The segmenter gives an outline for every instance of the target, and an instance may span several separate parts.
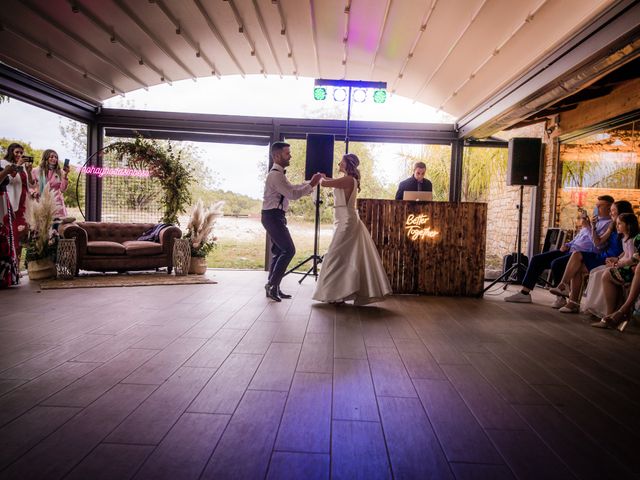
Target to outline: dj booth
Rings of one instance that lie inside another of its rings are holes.
[[[380,255],[394,293],[460,296],[481,296],[483,291],[486,242],[487,203],[424,202],[368,199],[358,199],[358,208],[360,217],[369,230]]]

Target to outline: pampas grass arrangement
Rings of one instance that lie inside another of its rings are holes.
[[[32,199],[27,203],[26,212],[26,219],[28,223],[30,231],[29,236],[29,242],[26,254],[26,263],[32,260],[37,260],[55,256],[55,250],[58,236],[56,231],[53,228],[53,222],[57,208],[53,193],[47,184],[44,189],[38,201]]]
[[[215,203],[206,209],[202,201],[198,200],[192,211],[190,219],[187,228],[187,232],[185,236],[190,241],[192,257],[206,257],[211,250],[215,247],[215,241],[217,238],[213,236],[213,230],[218,217],[223,214],[223,209],[224,201],[220,201]]]

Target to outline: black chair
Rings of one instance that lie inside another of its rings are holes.
[[[541,254],[552,250],[559,249],[565,242],[567,236],[567,232],[560,228],[549,228],[546,233],[545,238]],[[538,280],[538,285],[543,287],[550,286],[552,279],[552,274],[549,268],[542,273],[540,282]]]

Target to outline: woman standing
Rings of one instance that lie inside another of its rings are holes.
[[[5,288],[19,283],[18,259],[16,254],[13,229],[12,212],[7,192],[7,187],[10,181],[10,175],[17,173],[16,166],[8,162],[0,171],[0,288]]]
[[[44,150],[39,167],[34,170],[34,181],[37,186],[37,190],[40,196],[47,184],[53,194],[57,206],[55,218],[61,219],[67,216],[66,206],[65,206],[63,193],[67,190],[68,184],[68,173],[70,169],[68,165],[61,169],[57,152],[51,149]]]
[[[353,154],[345,154],[339,164],[339,171],[344,175],[336,179],[324,178],[321,182],[322,186],[334,188],[334,200],[335,232],[327,252],[324,257],[313,299],[324,302],[337,303],[353,300],[354,305],[362,305],[382,300],[391,293],[390,285],[374,243],[366,227],[359,218],[356,206],[357,193],[360,189],[359,158]]]
[[[20,239],[25,239],[28,232],[28,228],[25,215],[28,196],[28,186],[31,180],[31,164],[25,164],[23,158],[24,150],[21,144],[13,143],[9,145],[3,160],[0,163],[0,167],[4,168],[10,164],[15,166],[14,171],[9,174],[9,182],[6,188],[6,192],[9,202],[12,225],[13,240],[18,261],[21,257],[21,250]]]

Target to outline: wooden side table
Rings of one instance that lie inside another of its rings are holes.
[[[76,271],[77,254],[76,249],[76,238],[66,239],[60,238],[58,242],[56,258],[56,278],[69,279],[74,278]]]
[[[175,239],[173,247],[173,263],[174,271],[176,276],[185,276],[188,274],[191,257],[191,249],[188,239]]]

